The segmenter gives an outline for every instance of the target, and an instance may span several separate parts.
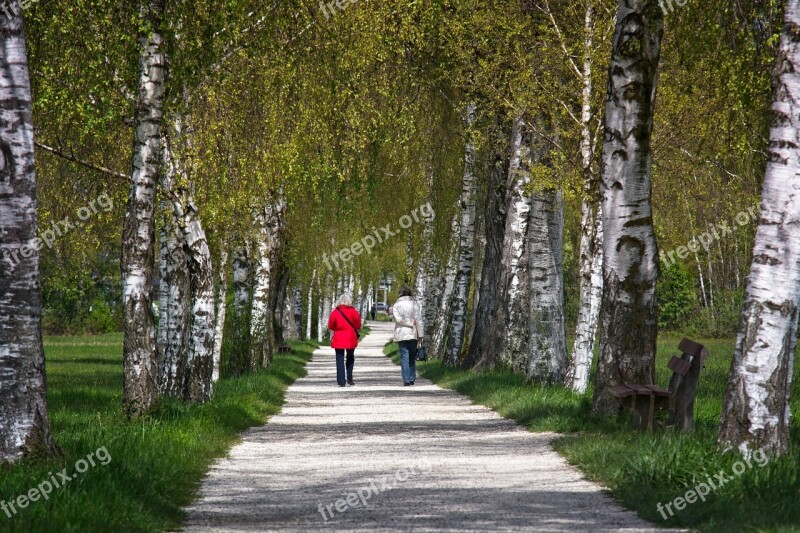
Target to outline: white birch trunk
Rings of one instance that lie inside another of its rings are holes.
[[[312,277],[308,287],[307,298],[307,308],[306,331],[306,340],[311,340],[313,327],[312,321],[313,311],[313,287],[316,279],[317,273],[315,269],[312,274]]]
[[[280,304],[280,319],[282,330],[283,340],[297,340],[297,331],[295,327],[294,316],[294,291],[290,292],[288,286]]]
[[[499,294],[503,297],[503,301],[498,303],[492,318],[492,325],[489,329],[490,336],[476,368],[489,368],[501,363],[521,373],[527,369],[519,361],[520,354],[526,354],[529,339],[528,302],[527,294],[528,278],[527,273],[526,238],[531,206],[531,200],[529,195],[530,177],[526,160],[529,156],[529,148],[526,139],[524,119],[522,113],[515,118],[512,126],[511,147],[511,157],[509,165],[507,193],[507,212],[504,232]]]
[[[251,293],[250,264],[248,246],[243,246],[234,250],[233,261],[234,305],[234,309],[238,312],[245,314],[249,308],[252,296]]]
[[[693,255],[697,268],[703,304],[704,308],[708,306],[708,302],[706,293],[704,275],[698,253],[694,250]],[[687,199],[683,199],[687,209],[687,214],[693,241],[697,241],[697,238],[689,203]]]
[[[583,182],[583,191],[581,233],[579,264],[580,292],[579,309],[572,354],[565,382],[566,386],[579,393],[583,393],[587,390],[595,343],[602,296],[603,273],[602,268],[602,217],[600,213],[599,192],[599,179],[593,168],[595,154],[591,123],[593,117],[592,102],[593,91],[592,76],[593,70],[592,53],[594,45],[594,9],[591,0],[586,0],[585,5],[584,30],[584,57],[582,75],[581,151]]]
[[[472,267],[472,278],[470,282],[470,289],[468,295],[466,329],[461,351],[462,355],[459,360],[459,364],[463,366],[471,366],[468,362],[468,354],[476,328],[476,316],[480,307],[480,302],[483,295],[481,289],[486,247],[484,221],[486,209],[478,211],[478,191],[476,191],[475,205],[476,209],[472,248],[473,252]]]
[[[565,376],[567,363],[563,299],[563,198],[559,190],[551,190],[533,192],[528,228],[528,262],[530,319],[531,323],[527,359],[527,380],[544,385],[562,385]]]
[[[446,267],[443,275],[444,285],[438,307],[433,322],[433,327],[428,348],[430,352],[430,357],[441,358],[446,346],[446,333],[452,310],[452,302],[458,266],[458,251],[459,227],[460,216],[456,212],[451,222],[451,249]]]
[[[697,253],[693,253],[694,256],[699,279],[703,304],[704,308],[708,306],[708,301],[706,292],[705,283],[704,273]]]
[[[366,319],[368,313],[367,312],[366,307],[367,309],[366,289],[363,277],[363,275],[360,280],[357,295],[356,300],[358,304],[357,308],[359,313],[362,318],[362,321]]]
[[[414,241],[413,236],[413,232],[409,231],[407,234],[406,243],[405,263],[404,280],[404,285],[411,286],[412,282],[412,275],[414,271],[413,243]]]
[[[187,255],[184,249],[182,231],[175,221],[171,203],[169,204],[161,234],[159,306],[159,317],[157,334],[160,374],[160,390],[162,395],[173,397],[180,397],[182,393],[183,375],[189,338],[190,281],[188,271]]]
[[[710,253],[706,255],[709,277],[708,276],[709,299],[709,304],[712,309],[715,307],[714,295],[713,284],[713,273],[711,257]]]
[[[324,338],[326,325],[324,322],[324,297],[321,290],[318,298],[317,313],[318,317],[317,326],[317,341],[320,345],[324,342]]]
[[[366,306],[365,313],[364,317],[369,316],[371,320],[371,314],[372,308],[376,303],[373,297],[374,293],[373,286],[370,282],[367,287],[367,291],[365,300]]]
[[[254,371],[262,367],[267,354],[263,351],[266,346],[265,339],[269,331],[268,322],[268,315],[271,275],[272,268],[270,248],[268,241],[268,233],[265,229],[266,223],[265,218],[267,213],[261,212],[257,215],[256,223],[260,229],[258,241],[255,245],[256,253],[255,252],[253,291],[250,315],[250,335],[251,341],[250,370]]]
[[[124,341],[123,348],[124,370],[123,404],[128,417],[136,417],[149,411],[159,397],[157,354],[155,326],[152,308],[153,298],[152,277],[154,254],[155,187],[157,181],[163,123],[163,109],[167,68],[161,25],[165,0],[143,0],[139,6],[146,22],[139,38],[140,51],[138,88],[135,114],[136,128],[132,162],[131,188],[123,226],[122,266]]]
[[[322,343],[326,340],[328,333],[327,327],[332,307],[332,298],[331,294],[337,289],[331,286],[336,283],[329,273],[322,279],[320,279],[319,292],[319,313],[318,336],[318,342]]]
[[[461,220],[459,234],[458,264],[452,300],[452,312],[446,334],[447,342],[443,355],[444,364],[452,367],[460,365],[460,358],[466,331],[467,307],[472,278],[474,247],[476,208],[475,204],[476,186],[474,171],[476,155],[476,149],[472,136],[471,128],[475,118],[475,104],[469,104],[466,113],[466,123],[468,139],[465,154],[465,162],[462,180],[461,207]]]
[[[163,190],[172,203],[173,218],[165,220],[165,226],[169,232],[166,243],[174,245],[163,254],[165,269],[168,276],[165,280],[162,293],[170,311],[170,323],[166,324],[164,336],[166,341],[164,348],[165,355],[162,368],[162,389],[189,402],[203,403],[212,396],[216,323],[216,313],[212,262],[205,232],[200,221],[197,207],[188,189],[190,180],[185,163],[179,158],[173,158],[171,138],[165,135],[162,139]],[[176,115],[173,139],[180,139],[183,135],[183,117]],[[170,338],[172,327],[185,333],[185,338]],[[180,176],[181,187],[174,191],[176,176]],[[185,285],[175,288],[169,286],[175,280]],[[187,135],[184,139],[186,147],[190,148],[190,139]],[[179,260],[180,264],[170,264]]]
[[[788,0],[785,9],[785,22],[780,41],[773,86],[772,124],[770,134],[770,151],[762,191],[762,201],[749,277],[746,286],[743,311],[722,412],[720,442],[725,446],[738,449],[745,457],[760,449],[776,454],[785,454],[789,451],[790,400],[797,333],[800,292],[800,198],[796,191],[800,188],[800,41],[796,38],[800,30],[800,0]]]
[[[652,153],[651,142],[661,39],[663,31],[663,13],[657,0],[619,0],[609,76],[602,164],[601,192],[603,227],[604,278],[600,351],[593,409],[595,413],[616,414],[620,406],[619,400],[610,395],[609,388],[622,383],[653,384],[658,317],[655,290],[659,264],[652,219],[650,174]]]
[[[506,153],[495,153],[490,164],[490,177],[484,214],[485,236],[485,253],[480,275],[476,275],[475,293],[479,295],[475,301],[468,351],[462,365],[467,368],[475,366],[491,348],[493,323],[491,319],[495,316],[497,305],[504,305],[506,299],[501,291],[501,282],[503,266],[502,262],[507,212],[507,197],[509,157]],[[505,138],[508,128],[499,123],[497,129]]]
[[[52,437],[47,406],[47,386],[45,372],[45,359],[41,334],[41,297],[38,247],[34,246],[37,234],[36,176],[34,163],[34,131],[32,121],[32,103],[22,15],[0,18],[3,62],[0,66],[0,186],[0,327],[0,465],[17,462],[26,456],[59,454],[59,450]]]
[[[586,223],[591,227],[588,234],[583,232],[581,240],[580,274],[581,280],[579,313],[573,350],[565,384],[576,392],[583,393],[587,390],[592,362],[602,298],[603,277],[602,232],[602,218],[597,205],[589,206],[585,201],[583,209],[582,231],[586,231]],[[593,220],[588,217],[594,216]]]
[[[267,368],[275,349],[275,333],[273,323],[276,292],[282,271],[282,263],[280,258],[285,209],[285,203],[281,191],[273,192],[273,202],[258,212],[257,221],[260,233],[256,248],[258,249],[253,292],[251,319],[251,369]]]
[[[190,332],[190,319],[191,293],[188,267],[188,256],[184,247],[184,238],[180,219],[176,212],[171,198],[164,198],[161,203],[163,219],[160,235],[160,256],[159,316],[157,332],[158,364],[160,370],[159,385],[161,395],[180,399],[183,393],[184,375]],[[168,140],[165,135],[162,139],[162,167],[161,185],[164,190],[174,195],[173,189],[175,166]]]
[[[252,287],[249,246],[244,244],[234,249],[232,262],[233,272],[233,287],[234,295],[231,321],[232,327],[232,336],[230,360],[230,368],[232,375],[237,376],[247,372],[249,365],[250,341],[250,316],[252,296]]]
[[[334,289],[330,288],[323,288],[324,294],[322,301],[322,305],[320,319],[320,328],[322,332],[322,342],[324,341],[327,335],[328,331],[327,327],[332,310],[333,298],[331,294]]]
[[[214,292],[214,278],[210,251],[205,232],[199,219],[197,208],[188,194],[182,206],[184,241],[187,250],[191,292],[190,334],[184,378],[184,400],[188,402],[201,403],[208,401],[213,393],[214,347],[215,347],[216,315]]]
[[[220,367],[223,339],[227,307],[228,269],[228,252],[223,248],[220,254],[220,260],[218,276],[216,311],[215,336],[213,355],[213,365],[212,382],[216,383],[220,377]]]
[[[292,307],[294,324],[295,340],[301,340],[303,336],[303,329],[302,325],[303,317],[302,287],[298,284],[293,291],[293,303]]]
[[[428,290],[432,274],[433,260],[432,248],[435,228],[433,223],[434,219],[424,221],[421,247],[414,284],[414,289],[415,297],[422,309],[423,320],[427,319],[427,310],[429,306],[429,297]],[[430,197],[432,195],[433,179],[433,172],[428,169],[425,178],[426,191]]]
[[[415,289],[416,298],[422,308],[426,332],[431,328],[435,318],[439,295],[442,291],[442,287],[433,282],[440,267],[434,252],[435,222],[435,215],[424,221],[423,237]],[[429,196],[433,195],[433,171],[428,171],[426,178],[426,185]]]

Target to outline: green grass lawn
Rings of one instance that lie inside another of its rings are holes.
[[[47,480],[66,467],[68,475],[76,475],[76,462],[101,448],[109,452],[94,455],[95,465],[60,488],[54,489],[47,500],[32,502],[10,518],[0,509],[0,531],[22,532],[161,531],[179,528],[183,518],[182,507],[191,502],[211,462],[226,453],[244,429],[263,423],[281,408],[286,387],[305,373],[304,367],[316,345],[309,343],[292,343],[293,353],[276,355],[269,369],[242,378],[221,380],[217,385],[214,398],[205,405],[187,406],[175,401],[163,402],[153,415],[136,422],[127,422],[122,413],[122,334],[112,334],[95,337],[50,337],[45,341],[51,422],[56,439],[65,452],[65,459],[47,462],[26,462],[0,471],[0,500],[11,501]]]
[[[699,340],[709,348],[710,356],[701,376],[696,405],[696,432],[689,435],[669,433],[642,434],[628,430],[629,419],[607,420],[592,418],[589,414],[591,391],[585,395],[578,395],[561,389],[526,385],[522,377],[506,371],[471,372],[447,369],[438,361],[418,363],[418,372],[440,385],[457,391],[534,431],[557,431],[565,434],[554,442],[556,449],[590,478],[603,484],[620,503],[659,525],[686,527],[703,531],[764,531],[777,532],[800,531],[800,432],[795,423],[792,434],[792,451],[786,458],[770,461],[762,468],[753,460],[753,466],[737,477],[733,472],[738,457],[718,451],[715,439],[733,348],[733,340]],[[674,515],[665,520],[657,509],[658,502],[665,504],[720,473],[732,480],[680,511],[673,509]],[[662,335],[659,340],[659,353],[657,367],[659,385],[667,386],[671,372],[666,369],[668,359],[676,353],[680,336]],[[800,371],[797,364],[791,412],[796,415],[800,406]],[[387,346],[387,353],[397,361],[397,344]]]

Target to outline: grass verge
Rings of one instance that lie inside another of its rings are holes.
[[[188,406],[176,401],[163,401],[152,415],[135,422],[127,422],[122,413],[122,338],[119,333],[95,337],[48,337],[45,342],[49,388],[49,405],[53,431],[65,454],[65,459],[47,462],[27,461],[0,472],[0,500],[8,503],[55,476],[64,469],[73,479],[52,490],[47,499],[31,502],[11,516],[0,508],[0,531],[22,532],[41,531],[65,532],[106,531],[161,531],[179,528],[184,517],[182,508],[192,501],[211,462],[226,453],[246,428],[262,424],[282,407],[285,389],[297,379],[305,375],[305,366],[316,346],[310,343],[292,343],[293,352],[275,356],[269,369],[240,378],[222,380],[217,384],[214,398],[206,404]],[[81,474],[77,462],[104,447],[108,454],[95,454],[94,464]]]
[[[800,531],[800,432],[795,424],[792,433],[792,451],[785,458],[769,460],[763,468],[753,459],[739,476],[738,456],[720,453],[715,440],[733,347],[733,340],[700,340],[709,348],[711,355],[701,377],[695,411],[697,430],[692,434],[657,433],[645,434],[628,430],[628,417],[610,420],[592,418],[589,412],[592,390],[581,396],[559,388],[527,385],[522,377],[505,370],[477,372],[446,368],[437,360],[417,364],[418,373],[440,385],[459,392],[533,431],[554,431],[562,433],[553,446],[572,464],[576,465],[590,478],[604,485],[621,504],[659,525],[690,528],[705,532],[730,531],[754,531],[777,532]],[[666,387],[670,373],[666,368],[668,358],[677,353],[678,336],[662,335],[659,340],[658,383]],[[708,486],[709,477],[716,487],[700,500],[677,507],[673,501],[704,482]],[[800,405],[800,368],[796,368],[792,412],[796,414]],[[389,344],[385,352],[398,363],[397,344]],[[727,481],[721,485],[718,476],[720,472]],[[669,502],[672,514],[665,508]],[[663,513],[656,507],[661,502]]]

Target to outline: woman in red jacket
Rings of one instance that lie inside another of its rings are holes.
[[[352,299],[347,293],[339,298],[335,309],[331,313],[328,324],[328,330],[334,331],[331,346],[336,352],[337,380],[339,387],[345,387],[347,383],[354,385],[353,377],[354,351],[358,344],[358,331],[361,327],[361,317],[357,311],[352,305]],[[347,356],[345,365],[345,351]]]

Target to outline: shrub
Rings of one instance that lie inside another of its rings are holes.
[[[702,307],[695,312],[686,322],[685,327],[687,334],[699,337],[724,338],[734,336],[738,330],[743,301],[743,290],[727,290],[716,292],[714,306]]]
[[[686,320],[696,308],[698,303],[697,295],[694,288],[694,283],[692,278],[681,263],[676,262],[663,269],[659,278],[657,288],[657,296],[659,307],[659,328],[663,330],[676,330],[684,327]]]

